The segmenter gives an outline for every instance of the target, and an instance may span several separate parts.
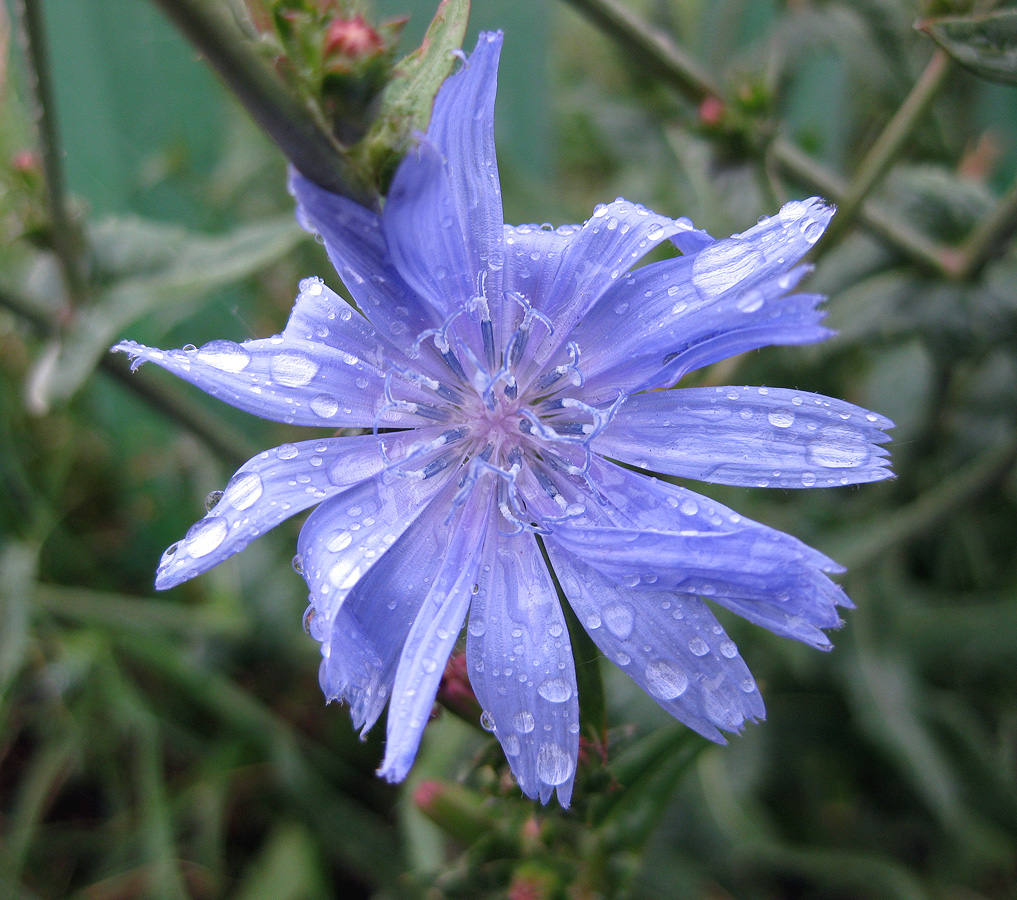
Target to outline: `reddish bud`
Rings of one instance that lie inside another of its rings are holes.
[[[413,802],[418,809],[424,812],[430,811],[434,806],[436,802],[444,792],[444,785],[437,781],[431,780],[425,780],[418,784],[413,793]]]
[[[350,19],[339,19],[333,20],[326,31],[324,47],[325,56],[339,55],[350,60],[355,60],[366,56],[378,54],[386,48],[384,42],[379,33],[359,14]]]
[[[701,125],[708,128],[714,128],[720,125],[725,117],[726,110],[723,102],[717,96],[711,95],[705,98],[701,103],[698,110],[698,117]]]
[[[12,160],[12,168],[20,174],[33,174],[41,170],[41,160],[36,152],[29,150],[24,150],[17,153]]]

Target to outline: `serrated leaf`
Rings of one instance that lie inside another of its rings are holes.
[[[215,288],[248,277],[291,250],[304,235],[289,215],[239,227],[224,236],[195,235],[137,220],[110,220],[100,230],[107,271],[128,275],[99,293],[92,305],[80,312],[66,332],[54,343],[33,370],[28,387],[29,403],[37,411],[45,411],[54,403],[69,399],[80,387],[118,335],[131,323],[171,301],[177,314]],[[119,245],[124,255],[118,258],[111,252],[118,229],[121,237]],[[161,238],[158,246],[152,246],[157,235]]]
[[[978,76],[988,80],[1010,84],[1017,84],[1017,9],[1008,9],[986,14],[962,17],[946,17],[927,20],[919,23],[916,27],[930,37],[957,62]]]
[[[397,64],[391,80],[382,93],[378,113],[359,149],[369,166],[381,177],[403,151],[410,136],[416,131],[424,131],[429,123],[435,97],[456,63],[455,51],[460,49],[465,35],[471,5],[470,0],[442,0],[420,46]]]

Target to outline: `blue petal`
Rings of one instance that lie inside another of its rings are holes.
[[[843,592],[824,573],[843,571],[835,562],[794,538],[747,519],[713,500],[673,485],[630,472],[594,456],[588,476],[597,493],[597,502],[588,502],[586,515],[569,520],[545,523],[551,539],[614,582],[629,589],[676,591],[705,597],[780,635],[791,637],[824,649],[831,645],[821,630],[841,624],[835,607],[852,605]]]
[[[425,138],[409,151],[399,168],[388,193],[382,223],[391,256],[403,279],[445,315],[460,308],[478,292],[476,260],[469,260],[463,225],[460,221],[443,161],[437,149]]]
[[[322,643],[321,686],[328,700],[337,699],[349,702],[355,726],[366,731],[374,724],[390,697],[400,653],[428,593],[436,561],[445,557],[454,528],[448,513],[456,484],[436,485],[428,496],[424,492],[434,479],[420,483],[398,478],[393,485],[375,484],[376,491],[353,490],[335,500],[346,500],[342,507],[324,504],[309,518],[301,533],[299,545],[311,594],[307,625],[311,636]],[[332,585],[328,572],[337,565],[342,584]],[[394,486],[395,494],[386,491]]]
[[[342,329],[337,328],[334,343],[344,343],[353,351],[285,335],[239,343],[217,339],[199,348],[168,350],[153,349],[128,340],[113,347],[130,355],[136,366],[148,360],[231,405],[260,417],[285,423],[333,428],[411,425],[430,422],[430,418],[415,415],[411,406],[394,407],[385,396],[385,362],[378,354],[379,347],[365,347],[356,339],[345,342],[337,338]],[[434,398],[414,384],[401,385],[400,399],[430,407]]]
[[[555,338],[546,340],[536,354],[537,361],[543,363],[550,358],[553,351],[567,341],[578,324],[604,294],[640,259],[661,241],[692,229],[689,220],[673,220],[649,211],[643,206],[619,199],[610,204],[598,206],[592,216],[566,244],[557,271],[545,266],[534,289],[534,305],[550,318],[555,328]]]
[[[843,401],[805,392],[773,388],[721,387],[661,391],[630,396],[593,445],[597,452],[643,468],[697,480],[735,485],[792,488],[836,486],[891,478],[886,450],[879,445],[890,439],[882,430],[893,426],[889,420]]]
[[[460,71],[446,80],[436,98],[427,136],[445,158],[447,174],[463,232],[468,237],[467,248],[470,273],[483,280],[487,297],[493,302],[499,302],[502,294],[504,259],[503,217],[500,186],[494,140],[494,108],[497,83],[497,71],[502,42],[502,33],[480,33],[475,49]]]
[[[530,533],[507,536],[492,530],[486,543],[478,590],[473,600],[468,628],[467,653],[469,677],[488,721],[500,741],[516,779],[525,795],[546,803],[556,788],[560,806],[569,806],[578,755],[579,732],[577,686],[568,632],[557,594],[535,539]]]
[[[410,348],[423,330],[439,326],[444,317],[404,282],[389,256],[379,217],[373,212],[342,196],[327,192],[293,170],[290,177],[290,188],[298,204],[297,216],[303,228],[321,236],[332,263],[357,305],[386,338],[401,348]]]
[[[321,439],[285,445],[261,453],[243,465],[231,479],[212,509],[189,530],[186,537],[166,550],[157,570],[156,589],[168,589],[213,568],[286,519],[380,472],[385,462],[382,449],[391,460],[403,459],[418,443],[439,438],[442,427],[376,436],[372,435]]]
[[[817,295],[802,294],[787,296],[809,269],[793,267],[822,231],[833,212],[818,200],[786,205],[778,216],[766,220],[743,234],[715,242],[694,255],[648,265],[631,273],[607,293],[579,325],[574,336],[584,349],[584,369],[592,396],[598,396],[610,387],[630,391],[672,384],[685,373],[735,354],[771,344],[803,344],[825,339],[832,333],[818,324],[824,315],[814,309],[823,298]]]
[[[725,742],[719,730],[739,731],[747,719],[763,719],[765,710],[756,685],[735,646],[703,602],[694,596],[661,591],[634,591],[617,585],[583,562],[548,541],[548,555],[571,606],[598,647],[657,702],[672,715],[711,740]]]
[[[395,677],[388,715],[385,757],[378,773],[393,782],[404,780],[415,758],[424,729],[427,724],[448,657],[458,638],[479,576],[481,553],[488,530],[495,521],[492,517],[492,495],[490,491],[475,490],[467,502],[445,553],[440,557],[430,589],[420,607],[403,647]]]

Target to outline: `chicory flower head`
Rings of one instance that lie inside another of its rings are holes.
[[[888,478],[883,417],[844,402],[795,390],[742,387],[667,389],[692,370],[765,345],[811,343],[827,338],[816,294],[795,292],[808,267],[795,265],[822,233],[833,212],[820,199],[792,203],[740,235],[722,240],[622,199],[599,207],[582,227],[505,226],[492,133],[500,34],[489,32],[436,98],[431,125],[400,165],[381,215],[292,175],[301,224],[320,235],[358,310],[315,278],[304,280],[284,333],[273,338],[164,351],[124,341],[115,348],[169,370],[232,405],[269,419],[308,426],[363,430],[354,436],[320,437],[262,452],[239,469],[214,507],[162,559],[155,584],[166,589],[213,567],[283,520],[317,504],[299,534],[299,567],[309,586],[308,630],[322,645],[321,683],[327,698],[348,701],[357,727],[371,728],[388,702],[386,754],[379,773],[394,781],[405,777],[416,753],[446,663],[466,620],[466,657],[474,691],[524,793],[569,805],[580,739],[576,677],[566,621],[548,562],[578,619],[601,650],[671,714],[713,741],[765,714],[758,687],[703,597],[775,632],[823,648],[848,599],[828,576],[838,565],[794,538],[748,520],[712,500],[632,468],[726,484],[791,488],[849,484]],[[647,252],[668,239],[683,255],[632,269]]]

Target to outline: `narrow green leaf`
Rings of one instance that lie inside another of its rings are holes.
[[[308,898],[325,896],[327,892],[321,878],[321,865],[316,851],[314,835],[302,824],[285,821],[275,827],[265,842],[258,856],[250,866],[234,895],[234,900],[304,900]]]
[[[130,323],[172,302],[175,316],[214,289],[249,276],[289,252],[304,235],[289,215],[241,226],[224,236],[195,235],[135,220],[109,220],[100,229],[99,257],[108,272],[126,276],[99,294],[94,304],[82,311],[33,371],[28,391],[33,407],[43,412],[56,402],[70,398],[84,382],[115,339]]]
[[[382,94],[378,113],[368,133],[358,149],[371,171],[385,180],[415,131],[423,131],[429,123],[435,97],[444,81],[451,73],[456,62],[454,51],[460,49],[465,35],[471,5],[470,0],[442,0],[420,46],[397,64],[392,78]]]
[[[983,79],[1017,85],[1017,9],[1007,9],[980,15],[936,18],[919,22],[916,27],[930,37],[958,63]]]
[[[28,646],[29,632],[29,610],[32,588],[36,578],[38,550],[27,545],[12,542],[0,550],[0,639],[0,698],[6,691],[7,687],[20,670]]]

